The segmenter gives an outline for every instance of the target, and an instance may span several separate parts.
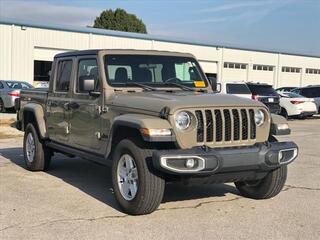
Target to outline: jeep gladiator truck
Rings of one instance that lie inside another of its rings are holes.
[[[59,54],[55,56],[48,90],[22,90],[18,114],[18,128],[25,132],[23,145],[26,168],[32,171],[48,170],[52,155],[57,152],[100,162],[111,166],[112,182],[115,198],[124,212],[135,215],[151,213],[157,209],[162,200],[166,182],[184,181],[199,184],[233,182],[243,196],[256,199],[266,199],[277,195],[285,184],[287,173],[287,165],[297,157],[298,147],[294,142],[278,142],[274,135],[290,134],[290,130],[284,118],[270,114],[268,108],[260,102],[214,92],[195,58],[191,54],[156,51],[128,50],[86,50]]]

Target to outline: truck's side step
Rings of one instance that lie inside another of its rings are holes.
[[[71,147],[66,145],[51,141],[47,142],[46,141],[46,145],[51,148],[57,151],[67,155],[72,155],[87,159],[88,160],[96,162],[103,165],[111,166],[111,161],[109,161],[106,159],[105,159],[104,155],[98,154],[83,150]]]

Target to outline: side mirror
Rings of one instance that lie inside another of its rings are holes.
[[[82,86],[82,91],[87,92],[89,92],[94,91],[94,87],[95,81],[94,79],[83,79]]]
[[[208,79],[212,88],[213,91],[216,91],[217,87],[217,82],[216,78],[212,77],[208,77]]]

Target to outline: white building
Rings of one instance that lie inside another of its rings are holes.
[[[121,49],[145,49],[187,52],[194,54],[199,61],[203,69],[208,76],[216,76],[219,81],[256,81],[269,83],[275,87],[288,86],[300,86],[320,84],[320,56],[297,55],[297,54],[274,51],[266,51],[250,49],[244,49],[227,46],[219,46],[166,39],[150,35],[129,33],[83,27],[79,28],[36,23],[6,19],[0,19],[0,79],[7,80],[22,80],[32,83],[48,80],[48,74],[51,68],[51,63],[55,54],[67,51],[89,49],[110,49],[114,48]]]

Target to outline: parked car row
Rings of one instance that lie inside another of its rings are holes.
[[[15,104],[15,100],[20,97],[20,90],[22,89],[26,89],[33,88],[31,87],[33,86],[26,82],[18,81],[14,81],[0,80],[0,113],[14,108]]]
[[[274,90],[272,86],[264,83],[242,82],[224,82],[219,84],[218,91],[226,94],[230,94],[263,102],[269,109],[271,113],[279,114],[287,118],[291,117],[295,117],[304,118],[313,116],[315,114],[320,113],[320,86],[309,86],[300,88],[292,87],[284,87]]]

